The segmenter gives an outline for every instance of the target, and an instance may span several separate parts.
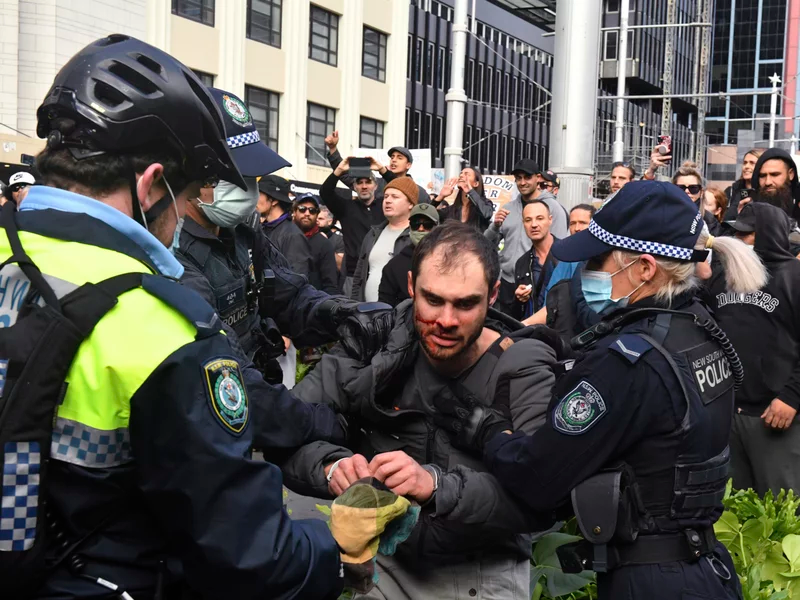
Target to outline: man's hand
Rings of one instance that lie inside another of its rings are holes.
[[[339,334],[342,345],[349,356],[365,363],[370,361],[374,355],[382,349],[388,341],[389,335],[394,325],[394,310],[390,305],[378,302],[368,303],[359,303],[347,300],[337,299],[330,309],[332,318]]]
[[[396,451],[379,454],[368,464],[373,477],[384,483],[391,491],[400,496],[408,496],[421,503],[429,500],[434,490],[434,481],[432,475],[418,463],[403,451]]]
[[[798,411],[776,397],[760,417],[764,420],[765,425],[774,429],[781,429],[785,430],[790,427]]]
[[[737,214],[741,212],[743,208],[743,207],[752,202],[752,197],[747,197],[740,199],[740,200],[737,206]]]
[[[503,222],[504,222],[510,211],[504,208],[500,208],[495,215],[494,220],[494,224],[495,228],[499,229]]]
[[[344,158],[339,164],[334,171],[335,177],[340,177],[350,169],[349,158]]]
[[[437,412],[434,416],[434,422],[451,434],[454,445],[482,453],[486,443],[496,435],[502,432],[510,432],[514,430],[510,418],[510,412],[508,406],[497,406],[498,409],[502,408],[505,412],[482,405],[474,396],[469,395],[464,398],[460,398],[446,388],[434,397],[434,405]]]
[[[333,154],[337,149],[338,144],[339,140],[339,135],[338,131],[334,131],[326,137],[324,141],[328,149],[330,154]]]
[[[367,157],[370,161],[370,168],[372,171],[376,171],[382,174],[386,172],[386,167],[383,165],[373,157]]]
[[[365,457],[361,455],[357,454],[350,457],[340,460],[331,477],[328,487],[329,491],[336,496],[340,495],[354,483],[360,479],[371,476],[371,471]],[[325,475],[327,476],[335,463],[331,463],[324,468]]]
[[[657,150],[658,146],[653,148],[650,157],[650,164],[644,176],[649,179],[648,175],[652,175],[654,179],[656,173],[659,168],[667,166],[672,158],[672,155],[663,155]]]
[[[530,299],[532,291],[532,285],[519,285],[515,291],[515,296],[518,301],[523,303],[528,301]]]

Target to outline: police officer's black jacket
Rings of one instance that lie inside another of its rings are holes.
[[[652,316],[624,326],[621,333],[604,336],[556,384],[545,425],[530,437],[520,433],[496,435],[486,446],[484,457],[492,472],[518,500],[535,511],[546,511],[569,504],[571,489],[599,471],[625,463],[633,470],[646,512],[637,517],[640,535],[711,526],[723,511],[721,501],[727,479],[727,449],[733,409],[733,376],[719,344],[689,318]],[[693,313],[710,320],[709,312],[689,293],[672,301],[671,309]],[[620,311],[625,312],[660,305],[652,296]],[[668,351],[669,360],[657,348],[655,341]],[[676,364],[680,377],[670,364],[670,360]],[[705,475],[687,477],[692,471]]]
[[[251,331],[259,325],[257,306],[248,301],[248,292],[253,286],[253,261],[249,254],[261,248],[262,268],[271,270],[275,276],[270,314],[283,334],[296,341],[299,346],[326,344],[335,334],[331,323],[317,315],[316,307],[330,296],[313,288],[304,277],[293,272],[287,261],[265,237],[262,231],[241,223],[234,229],[221,229],[217,237],[187,216],[184,224],[176,257],[184,267],[181,283],[199,293],[211,306],[215,307],[223,322],[235,332],[246,354],[252,356],[256,340]]]
[[[756,217],[755,250],[768,269],[769,279],[765,287],[753,294],[735,294],[726,290],[724,273],[717,268],[707,288],[706,301],[714,308],[715,316],[738,352],[745,370],[744,384],[736,395],[736,407],[744,413],[760,416],[773,399],[778,398],[796,409],[800,408],[800,353],[797,348],[800,341],[800,262],[789,249],[789,232],[790,220],[782,210],[761,202],[752,204]]]

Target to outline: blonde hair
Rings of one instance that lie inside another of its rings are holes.
[[[672,183],[676,185],[678,177],[695,177],[703,188],[704,190],[706,187],[706,181],[702,175],[696,163],[689,161],[685,161],[672,177]]]
[[[760,258],[751,248],[736,238],[711,236],[705,223],[694,248],[698,250],[713,249],[719,257],[725,273],[726,289],[735,293],[749,293],[757,291],[764,287],[768,280],[768,273]],[[665,280],[655,294],[656,299],[669,306],[676,297],[691,290],[700,284],[695,272],[695,263],[677,260],[653,255],[658,270]],[[611,253],[618,266],[623,267],[643,254],[622,250],[615,250]]]

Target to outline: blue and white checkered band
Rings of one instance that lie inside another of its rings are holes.
[[[592,220],[589,226],[590,233],[603,242],[612,246],[629,250],[640,253],[655,254],[671,258],[688,261],[692,259],[694,250],[650,241],[638,240],[609,232]]]
[[[253,131],[249,132],[226,138],[227,145],[232,149],[256,143],[262,140],[257,130]]]
[[[25,551],[33,547],[37,527],[41,456],[40,446],[38,442],[8,442],[3,446],[4,458],[2,481],[2,501],[0,509],[0,551]]]

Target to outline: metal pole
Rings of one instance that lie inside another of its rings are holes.
[[[692,77],[692,89],[693,93],[697,93],[699,84],[699,71],[701,35],[701,31],[698,27],[694,32],[694,61]],[[697,134],[696,126],[691,133],[691,142],[689,155],[693,161],[697,154],[697,149],[699,145],[699,139]],[[696,5],[696,13],[695,17],[698,18],[702,10],[702,6],[703,0],[697,0]],[[696,105],[700,99],[695,99]],[[698,164],[700,162],[694,161]]]
[[[796,153],[797,153],[798,139],[796,136],[792,135],[790,139],[790,154],[793,158]]]
[[[709,58],[711,42],[711,28],[710,26],[703,29],[702,35],[700,57],[700,76],[698,90],[698,114],[697,137],[698,140],[695,161],[705,172],[705,165],[707,158],[705,150],[706,146],[706,140],[705,127],[707,103],[705,94],[708,88],[709,68]],[[703,8],[701,20],[706,21],[710,20],[710,14],[711,0],[703,0]]]
[[[631,100],[644,99],[653,99],[662,100],[668,98],[686,98],[707,97],[722,98],[738,96],[767,95],[772,94],[771,90],[749,89],[732,92],[722,92],[689,94],[658,94],[650,95],[644,94],[640,95],[636,94],[623,95],[622,98]],[[616,100],[621,96],[615,95],[602,96],[598,96],[598,99],[605,100]]]
[[[620,96],[616,101],[616,111],[615,140],[613,144],[613,162],[620,162],[624,160],[624,131],[625,101],[621,96],[625,95],[627,64],[627,39],[629,16],[629,0],[621,0],[620,7],[620,22],[617,67],[617,95]]]
[[[471,26],[471,31],[474,35],[475,34],[477,33],[476,22],[476,0],[472,0]]]
[[[775,135],[776,119],[778,95],[778,86],[782,81],[776,72],[770,79],[773,87],[771,92],[770,105],[769,139],[769,148],[773,148],[775,144]]]
[[[663,24],[653,24],[631,25],[627,26],[629,30],[646,29],[661,29],[670,28],[705,27],[709,27],[713,26],[713,23],[707,22],[695,22],[693,23],[683,23]],[[601,28],[601,32],[621,29],[620,26],[610,26]]]
[[[453,59],[451,69],[451,85],[445,97],[447,109],[446,143],[444,148],[445,162],[445,178],[455,177],[462,170],[463,132],[466,103],[468,99],[465,92],[464,84],[465,59],[467,51],[467,0],[455,0],[454,8],[453,35]]]
[[[669,26],[666,31],[665,53],[663,83],[664,98],[662,108],[661,135],[669,135],[671,122],[671,97],[673,85],[674,48],[675,34],[675,29],[671,26],[675,24],[677,15],[677,5],[676,0],[667,0],[667,25]]]
[[[549,160],[552,170],[560,175],[561,183],[559,200],[566,208],[588,201],[593,177],[594,133],[597,123],[597,101],[600,35],[598,24],[602,17],[602,2],[581,0],[559,0],[556,10],[554,63],[552,71],[552,97],[557,100],[552,103],[552,116],[549,128]]]

